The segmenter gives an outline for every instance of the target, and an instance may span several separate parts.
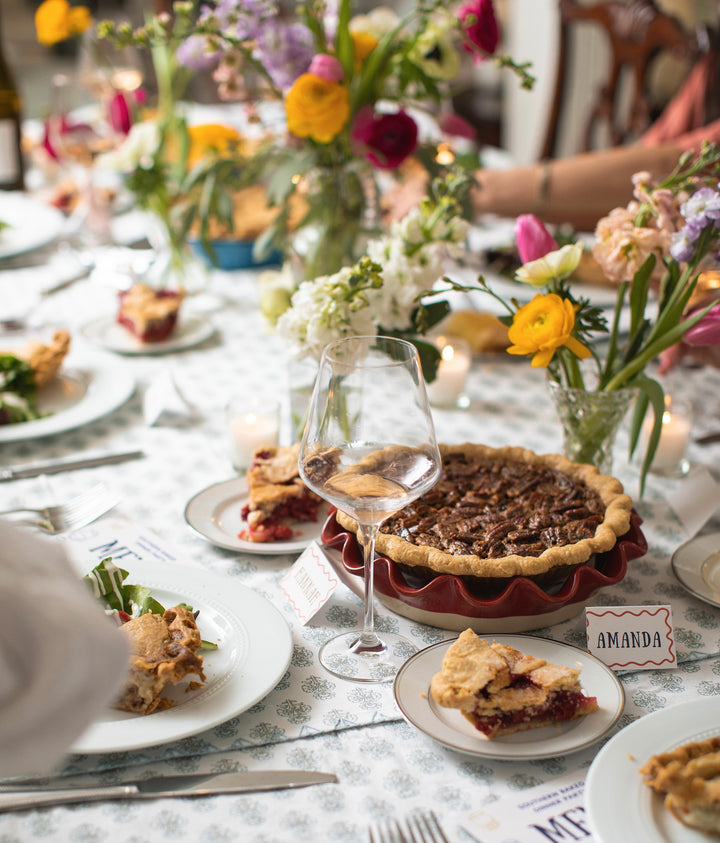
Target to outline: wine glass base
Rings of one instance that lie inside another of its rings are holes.
[[[417,647],[409,640],[398,634],[389,632],[383,633],[378,642],[377,646],[367,647],[363,645],[361,633],[356,631],[339,635],[326,642],[320,650],[319,657],[320,663],[328,672],[341,679],[363,683],[379,683],[392,682],[396,674],[405,661],[417,651]]]

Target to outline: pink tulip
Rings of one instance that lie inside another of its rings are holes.
[[[334,56],[323,53],[319,53],[314,56],[309,67],[308,72],[325,80],[325,81],[338,83],[341,82],[344,76],[344,71],[341,62]]]
[[[518,251],[523,264],[542,258],[549,252],[559,249],[558,244],[540,220],[531,214],[517,216],[515,226],[515,234]]]
[[[440,115],[439,123],[439,127],[443,133],[472,140],[476,140],[477,134],[475,129],[469,122],[459,115],[452,112]]]
[[[720,343],[720,302],[718,302],[703,316],[701,320],[688,330],[684,336],[684,341],[691,346],[708,346]]]
[[[114,131],[126,135],[129,133],[132,123],[132,118],[126,97],[122,92],[118,92],[108,101],[108,119]]]

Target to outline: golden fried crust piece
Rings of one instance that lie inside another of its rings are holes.
[[[14,352],[16,356],[26,361],[33,371],[35,383],[38,388],[43,387],[55,377],[70,349],[71,343],[70,334],[64,330],[56,330],[51,341],[46,344],[38,340],[28,341],[25,346]]]
[[[665,805],[681,823],[687,826],[720,837],[720,736],[701,741],[688,743],[668,752],[652,756],[639,771],[645,778],[645,784],[658,793],[665,794]]]
[[[431,695],[438,705],[459,710],[468,721],[489,738],[566,721],[597,711],[597,699],[584,695],[579,679],[580,670],[548,663],[544,660],[496,642],[490,644],[469,629],[464,631],[445,653],[440,671],[431,679]]]
[[[594,466],[575,463],[558,454],[539,455],[519,447],[494,448],[468,443],[457,445],[440,445],[444,473],[435,488],[384,522],[376,539],[376,551],[401,564],[430,569],[437,574],[498,578],[540,575],[558,567],[584,564],[595,554],[609,551],[629,529],[633,503],[618,479],[600,474]],[[479,554],[466,552],[473,547],[487,548],[503,530],[508,539],[504,547],[521,547],[524,536],[532,535],[533,552],[507,551]],[[357,533],[357,521],[339,510],[335,516],[342,527]],[[573,506],[568,506],[568,495],[573,495]],[[547,524],[536,526],[547,515]]]
[[[203,659],[197,652],[201,645],[201,638],[193,614],[183,607],[175,607],[166,610],[163,615],[147,613],[131,620],[121,626],[121,632],[129,638],[132,655],[128,680],[121,696],[114,705],[116,709],[135,713],[148,714],[167,705],[162,701],[161,694],[169,683],[176,684],[189,674],[197,674],[204,682]]]

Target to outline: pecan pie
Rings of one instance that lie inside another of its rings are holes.
[[[142,714],[148,714],[160,708],[167,708],[171,704],[160,696],[168,683],[176,684],[189,674],[197,674],[204,682],[203,659],[197,652],[201,645],[201,638],[193,614],[183,607],[174,607],[166,610],[163,615],[146,613],[123,624],[119,629],[130,640],[131,656],[130,673],[124,690],[113,706],[119,710]]]
[[[574,463],[557,454],[538,455],[522,448],[493,448],[468,443],[454,446],[440,445],[444,468],[439,482],[427,493],[382,523],[376,543],[377,552],[396,562],[402,570],[429,580],[440,574],[458,575],[480,589],[516,576],[527,576],[545,588],[565,580],[573,568],[588,561],[594,554],[609,551],[629,529],[632,502],[617,479],[600,474],[595,467]],[[339,511],[336,519],[345,528],[357,532],[356,521]]]
[[[579,680],[580,670],[552,664],[497,642],[490,644],[476,635],[471,629],[466,629],[446,651],[440,672],[434,675],[431,682],[431,696],[440,706],[457,709],[481,732],[490,738],[567,721],[592,713],[598,709],[596,697],[585,696]]]
[[[688,743],[671,751],[653,756],[638,772],[645,777],[645,783],[658,793],[665,795],[665,805],[677,819],[685,825],[720,837],[720,737],[714,737],[703,741]]]
[[[291,525],[297,522],[316,522],[321,499],[305,485],[299,476],[298,459],[300,443],[287,447],[273,447],[258,449],[253,456],[253,461],[247,473],[248,499],[240,514],[249,526],[238,535],[241,539],[253,542],[287,541],[295,535]]]
[[[168,339],[176,327],[180,307],[184,297],[181,292],[162,289],[156,290],[142,283],[133,285],[129,290],[123,291],[119,294],[119,310],[116,320],[142,342],[159,342]]]

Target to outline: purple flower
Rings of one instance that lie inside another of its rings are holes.
[[[307,70],[315,54],[312,34],[308,28],[299,23],[281,23],[273,19],[262,26],[256,38],[256,55],[266,69],[276,86],[282,90],[288,90],[297,78]]]
[[[720,302],[718,302],[703,316],[701,320],[686,332],[684,336],[684,341],[691,346],[708,346],[720,343]]]
[[[697,239],[697,235],[690,226],[686,226],[679,231],[672,234],[670,249],[670,254],[676,261],[686,263],[691,261],[695,252],[695,243]]]
[[[198,22],[216,21],[220,29],[241,40],[255,38],[263,22],[276,18],[278,14],[277,4],[271,0],[221,0],[214,6],[202,6]]]
[[[701,229],[711,221],[717,221],[720,217],[720,193],[709,187],[703,187],[696,191],[680,208],[681,213],[688,224]]]
[[[180,64],[186,67],[197,70],[207,69],[213,66],[217,63],[219,56],[219,52],[205,36],[193,34],[187,37],[178,47],[176,53],[176,57]]]
[[[558,244],[539,219],[530,213],[516,217],[515,230],[516,244],[523,264],[542,258],[549,252],[558,249]]]

